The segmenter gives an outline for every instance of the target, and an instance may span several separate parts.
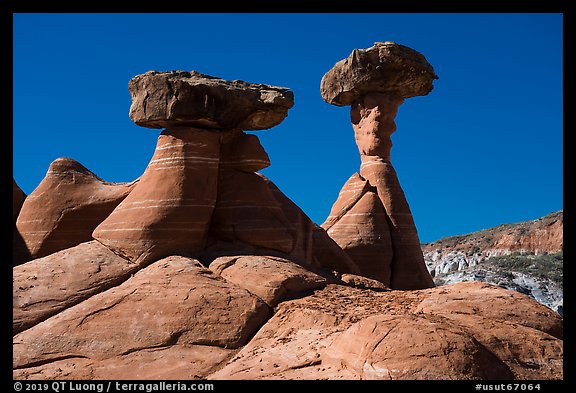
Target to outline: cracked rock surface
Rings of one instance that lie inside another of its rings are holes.
[[[150,349],[178,346],[187,347],[198,345],[232,349],[242,346],[269,317],[270,309],[265,303],[247,291],[217,276],[194,259],[176,256],[158,260],[118,286],[100,293],[14,336],[14,352],[13,365],[16,370],[39,366],[67,359],[88,359],[100,362],[114,357],[123,356]]]

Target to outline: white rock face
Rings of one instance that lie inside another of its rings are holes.
[[[433,277],[439,274],[444,274],[465,269],[469,267],[473,267],[486,260],[492,257],[508,255],[512,254],[509,250],[501,249],[491,249],[483,252],[467,253],[460,251],[441,250],[437,249],[431,252],[427,251],[423,252],[426,265],[429,271]]]

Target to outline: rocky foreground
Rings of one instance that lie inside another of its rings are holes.
[[[27,196],[13,183],[14,250],[13,261],[13,378],[18,379],[563,379],[563,321],[557,313],[520,293],[477,281],[436,287],[426,267],[412,215],[390,159],[390,134],[395,131],[394,116],[405,98],[430,93],[436,75],[422,54],[388,41],[353,52],[324,76],[320,92],[327,103],[350,106],[352,125],[362,162],[359,173],[351,175],[323,226],[316,225],[272,182],[257,172],[271,163],[257,136],[244,131],[268,129],[282,122],[293,104],[293,94],[286,88],[222,79],[192,71],[148,72],[132,79],[128,86],[133,99],[129,117],[142,127],[162,128],[152,160],[142,175],[131,183],[108,183],[69,157],[56,160],[37,189]]]

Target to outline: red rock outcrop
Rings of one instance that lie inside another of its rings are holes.
[[[218,177],[218,198],[212,219],[211,232],[219,239],[231,241],[238,240],[254,246],[280,251],[288,254],[294,249],[294,239],[287,219],[271,193],[265,181],[255,173],[247,173],[242,171],[222,169]]]
[[[327,282],[326,278],[320,276],[287,259],[270,256],[229,256],[216,258],[210,265],[210,269],[227,280],[247,290],[261,299],[273,308],[280,302],[293,297],[298,297],[309,291],[324,287]]]
[[[13,268],[13,375],[14,379],[544,379],[562,379],[563,325],[558,314],[523,295],[481,283],[464,283],[452,286],[406,291],[390,289],[427,287],[413,244],[417,237],[409,209],[388,156],[394,115],[401,99],[377,92],[353,98],[359,117],[354,125],[362,160],[361,172],[352,176],[343,189],[326,224],[333,240],[268,179],[256,172],[271,163],[257,137],[244,133],[243,129],[262,128],[281,122],[292,103],[284,88],[225,81],[193,72],[149,73],[136,77],[129,86],[134,100],[131,117],[144,127],[167,127],[159,137],[153,158],[138,182],[132,184],[130,192],[93,231],[94,239]],[[81,182],[71,188],[54,188],[52,197],[66,199],[84,186]],[[424,84],[412,71],[404,73]],[[423,91],[412,85],[410,93]],[[395,80],[397,93],[403,84]]]
[[[87,359],[96,362],[141,352],[145,358],[148,351],[155,348],[185,348],[195,345],[213,346],[227,349],[242,346],[269,317],[270,309],[259,298],[219,277],[191,258],[173,256],[158,261],[143,269],[120,285],[98,294],[14,336],[13,366],[17,370],[69,359],[79,361],[80,366]],[[148,356],[150,363],[163,362],[159,356]],[[131,378],[130,370],[126,367],[123,379]],[[148,364],[149,371],[158,365]]]
[[[128,85],[133,99],[130,115],[137,124],[153,128],[166,126],[159,139],[153,158],[133,191],[93,232],[93,237],[116,253],[141,264],[173,254],[195,256],[203,255],[214,241],[235,244],[236,250],[253,247],[295,258],[306,265],[334,267],[345,273],[357,273],[358,269],[353,262],[337,245],[321,234],[321,230],[270,181],[256,172],[270,165],[269,158],[255,135],[246,134],[242,129],[261,129],[278,124],[293,104],[293,94],[284,88],[238,81],[228,81],[194,72],[173,72],[164,73],[150,72],[134,77]]]
[[[129,183],[115,183],[105,182],[78,162],[69,158],[60,158],[52,162],[45,177],[34,191],[25,199],[16,223],[17,228],[32,258],[39,258],[77,245],[84,242],[92,240],[92,232],[114,209],[128,194],[133,188],[137,181]],[[24,261],[15,261],[17,264]]]
[[[289,256],[293,259],[300,261],[307,265],[329,269],[342,273],[350,273],[359,274],[360,270],[353,260],[342,250],[334,240],[329,237],[325,230],[316,224],[270,180],[260,175],[268,185],[274,197],[288,221],[294,241],[294,247]]]
[[[258,332],[254,338],[223,367],[207,378],[212,379],[478,379],[562,379],[562,322],[557,314],[523,295],[482,283],[463,283],[445,287],[439,287],[425,290],[376,292],[351,288],[332,284],[308,297],[280,303],[275,314]]]
[[[429,269],[436,274],[444,273],[455,270],[460,270],[470,266],[474,266],[492,257],[518,253],[525,253],[538,255],[563,252],[563,211],[558,211],[534,220],[510,224],[505,224],[464,235],[452,236],[421,245]]]
[[[327,219],[322,226],[359,267],[363,275],[378,280],[393,289],[417,289],[433,287],[434,283],[425,265],[415,224],[408,204],[390,160],[391,141],[390,136],[397,129],[394,121],[398,108],[406,98],[418,95],[427,95],[432,89],[432,82],[435,77],[433,68],[420,53],[404,46],[386,41],[364,50],[354,50],[348,58],[338,62],[321,80],[321,94],[326,102],[336,105],[351,105],[351,120],[362,162],[359,175],[355,174],[344,186]]]
[[[108,248],[93,240],[26,263],[13,268],[13,334],[18,333],[88,298],[122,282],[138,269],[138,265],[133,264],[113,253]]]
[[[212,214],[216,201],[221,133],[195,128],[174,128],[161,133],[153,156],[138,184],[128,196],[93,232],[93,237],[116,253],[138,263],[144,263],[163,257],[176,254],[183,255],[191,255],[204,247]]]

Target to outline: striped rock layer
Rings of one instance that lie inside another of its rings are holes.
[[[30,259],[40,258],[91,240],[93,231],[131,191],[137,182],[125,183],[113,183],[105,182],[78,162],[70,158],[60,158],[52,162],[45,177],[34,191],[24,200],[16,224],[17,231],[24,244]],[[14,265],[27,261],[22,259],[16,252]]]
[[[425,265],[415,224],[408,204],[393,167],[390,161],[391,135],[396,129],[394,118],[403,99],[396,96],[377,93],[370,93],[352,103],[351,117],[356,139],[362,162],[359,174],[354,174],[343,187],[326,221],[322,226],[328,234],[351,258],[360,269],[362,275],[379,281],[393,289],[420,289],[433,287],[434,283]]]
[[[138,184],[128,196],[93,232],[93,237],[119,255],[136,262],[142,263],[171,255],[188,255],[203,248],[206,240],[210,219],[216,203],[219,155],[221,133],[194,128],[175,128],[163,131],[159,137],[154,154]]]
[[[293,259],[306,266],[327,267],[343,273],[359,273],[359,269],[345,252],[316,225],[270,181],[256,172],[268,166],[270,162],[257,137],[236,129],[221,131],[191,127],[175,127],[163,131],[159,137],[155,152],[146,170],[132,191],[94,231],[92,236],[115,253],[141,266],[158,259],[172,255],[203,256],[207,262],[224,253],[249,249],[252,254],[262,250]],[[216,248],[216,253],[210,254]]]

